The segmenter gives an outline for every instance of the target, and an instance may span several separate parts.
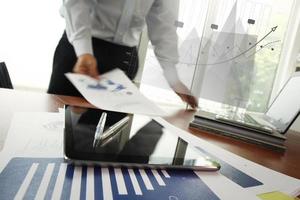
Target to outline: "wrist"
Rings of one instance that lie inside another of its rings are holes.
[[[83,63],[87,66],[93,66],[95,62],[96,63],[97,63],[96,59],[92,54],[87,53],[83,54],[77,57],[79,58],[77,59],[79,63]]]
[[[74,48],[75,52],[77,56],[77,57],[88,54],[91,55],[93,55],[92,42],[91,38],[83,38],[81,39],[77,39],[72,42],[72,44]]]

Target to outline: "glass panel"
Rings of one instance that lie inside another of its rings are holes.
[[[253,111],[264,112],[267,107],[278,65],[283,41],[293,0],[286,1],[274,0],[253,1],[243,0],[232,1],[224,0],[217,0],[217,6],[211,11],[217,15],[211,24],[206,24],[207,30],[202,40],[204,41],[199,54],[198,72],[202,73],[201,78],[195,80],[195,84],[202,85],[198,90],[201,98],[207,99],[229,105],[235,107],[241,107]]]
[[[180,57],[179,62],[176,66],[180,78],[200,99],[199,103],[201,107],[217,109],[230,109],[238,107],[253,111],[264,112],[267,107],[272,89],[278,65],[285,33],[287,26],[292,6],[294,1],[290,0],[285,1],[277,0],[206,0],[202,1],[196,0],[181,0],[179,10],[179,18],[176,23],[179,40],[178,44]],[[153,100],[175,105],[183,105],[180,100],[171,91],[163,77],[161,68],[156,59],[153,52],[153,47],[149,43],[144,70],[144,75],[142,79],[142,90],[146,88],[146,95]],[[153,89],[154,92],[149,92]]]
[[[201,35],[203,31],[207,17],[209,2],[208,0],[180,0],[178,21],[174,22],[177,27],[177,33],[179,37],[178,45],[179,53],[179,62],[176,66],[179,76],[183,83],[189,88],[191,88],[200,46],[200,42],[198,40],[198,35]],[[151,99],[158,102],[174,106],[186,106],[175,93],[173,93],[162,73],[162,70],[158,61],[153,52],[153,46],[149,42],[141,84],[141,89],[146,96]],[[196,38],[197,42],[194,41]]]

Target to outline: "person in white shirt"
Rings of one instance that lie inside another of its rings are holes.
[[[175,25],[177,18],[179,0],[65,0],[60,12],[66,21],[66,31],[63,35],[56,49],[54,57],[52,74],[48,90],[48,93],[65,95],[80,96],[79,93],[65,77],[64,73],[72,71],[78,73],[86,74],[96,78],[103,73],[117,67],[124,71],[129,78],[133,79],[137,73],[138,65],[138,58],[136,46],[138,45],[141,33],[147,24],[149,38],[154,47],[154,51],[163,69],[165,78],[174,91],[186,102],[194,109],[198,106],[197,100],[183,83],[179,80],[177,72],[175,67],[179,59],[177,43],[178,39]]]

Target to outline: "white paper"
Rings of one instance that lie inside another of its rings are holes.
[[[120,112],[141,114],[157,116],[161,116],[166,114],[162,110],[140,93],[136,86],[132,83],[122,71],[118,69],[113,70],[100,76],[100,80],[94,79],[86,75],[78,74],[67,73],[66,76],[79,91],[86,99],[88,101],[95,106],[102,109]]]
[[[9,129],[2,153],[7,156],[9,155],[20,156],[22,157],[24,155],[36,157],[61,157],[63,154],[63,137],[64,117],[64,113],[37,112],[16,112],[11,121],[10,129]]]
[[[163,119],[158,117],[154,119],[171,131],[175,134],[183,139],[189,143],[206,151],[220,159],[228,163],[238,169],[263,183],[263,185],[254,187],[247,188],[248,191],[250,191],[256,195],[269,192],[276,191],[281,191],[286,193],[289,195],[296,196],[300,194],[300,180],[283,174],[260,165],[249,160],[243,158],[235,154],[225,150],[217,146],[205,141],[200,138],[178,128],[172,125]],[[217,183],[218,178],[216,175],[215,180]]]
[[[240,197],[245,197],[242,199],[256,199],[255,196],[259,194],[275,191],[279,191],[286,192],[291,195],[299,195],[300,180],[287,176],[266,168],[236,155],[209,143],[201,139],[175,127],[161,118],[155,118],[155,120],[164,126],[168,130],[194,145],[199,147],[219,158],[252,177],[262,182],[264,185],[247,188],[243,188],[220,173],[195,172],[209,188],[222,199],[240,199]],[[16,113],[12,119],[11,125],[5,145],[3,150],[0,154],[0,171],[3,169],[12,157],[35,157],[39,158],[52,157],[62,157],[63,128],[64,118],[62,113],[32,113]],[[152,171],[156,180],[161,186],[166,185],[159,178],[160,174]],[[104,188],[109,199],[111,197],[109,185],[105,185]]]
[[[241,187],[240,187],[225,177],[218,173],[212,172],[195,172],[197,175],[216,195],[222,199],[241,199],[245,200],[256,199],[260,199],[254,194],[250,191]]]

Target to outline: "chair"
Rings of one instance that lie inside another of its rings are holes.
[[[8,71],[6,66],[4,62],[1,62],[0,65],[0,88],[14,89],[13,88],[13,87]]]

